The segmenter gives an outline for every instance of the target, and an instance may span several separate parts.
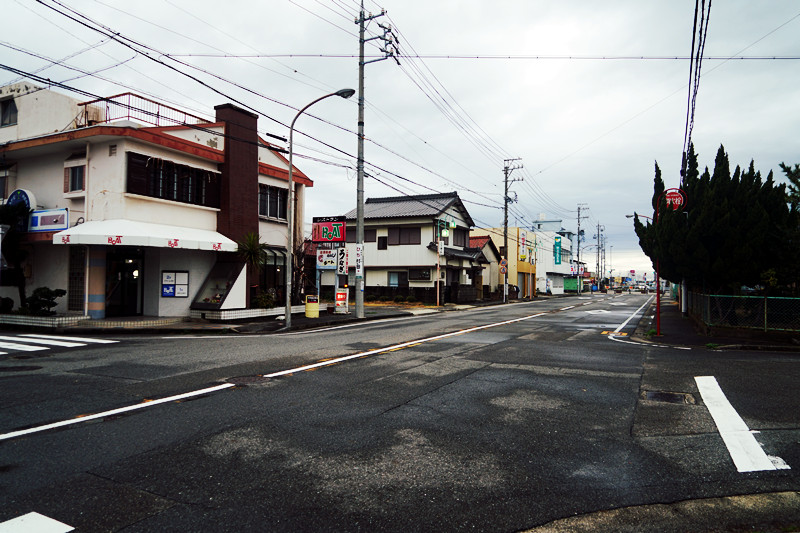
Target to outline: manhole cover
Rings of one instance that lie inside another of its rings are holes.
[[[10,366],[6,367],[0,367],[0,372],[16,372],[33,371],[38,370],[42,368],[41,366]]]
[[[226,381],[233,384],[238,385],[244,385],[264,383],[269,381],[269,378],[258,376],[246,376],[232,377],[227,379]]]
[[[677,404],[695,404],[694,398],[691,394],[683,393],[660,391],[644,391],[644,399],[652,401],[663,402]]]

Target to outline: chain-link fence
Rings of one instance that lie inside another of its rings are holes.
[[[764,331],[800,331],[800,298],[745,296],[706,295],[695,293],[689,293],[689,313],[700,318],[709,326],[760,329]]]

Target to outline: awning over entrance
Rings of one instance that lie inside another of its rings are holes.
[[[236,251],[237,245],[234,241],[215,231],[157,224],[121,219],[86,222],[53,234],[53,244],[66,244],[140,246],[221,251]]]

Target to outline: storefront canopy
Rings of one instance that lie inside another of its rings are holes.
[[[53,234],[53,244],[72,244],[122,246],[138,246],[221,251],[237,251],[237,243],[215,231],[164,225],[121,219],[86,222]]]

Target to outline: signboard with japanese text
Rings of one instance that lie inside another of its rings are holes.
[[[189,275],[188,271],[162,271],[162,282],[161,287],[162,291],[161,296],[171,298],[188,298],[188,293]]]
[[[346,238],[346,228],[345,217],[341,216],[337,217],[313,217],[312,222],[312,242],[345,242]]]
[[[363,278],[364,274],[363,248],[363,245],[360,244],[356,244],[356,261],[355,268],[356,272],[355,273],[357,278]],[[359,289],[363,290],[363,286]]]
[[[553,252],[554,256],[554,264],[559,265],[562,263],[561,258],[561,247],[562,245],[560,236],[556,236],[554,242]]]
[[[318,249],[316,254],[317,260],[317,270],[332,270],[336,268],[337,258],[337,254],[336,250],[324,250]]]
[[[347,275],[349,266],[348,261],[348,250],[345,248],[339,248],[335,251],[337,252],[337,257],[336,264],[337,274],[342,275]]]

